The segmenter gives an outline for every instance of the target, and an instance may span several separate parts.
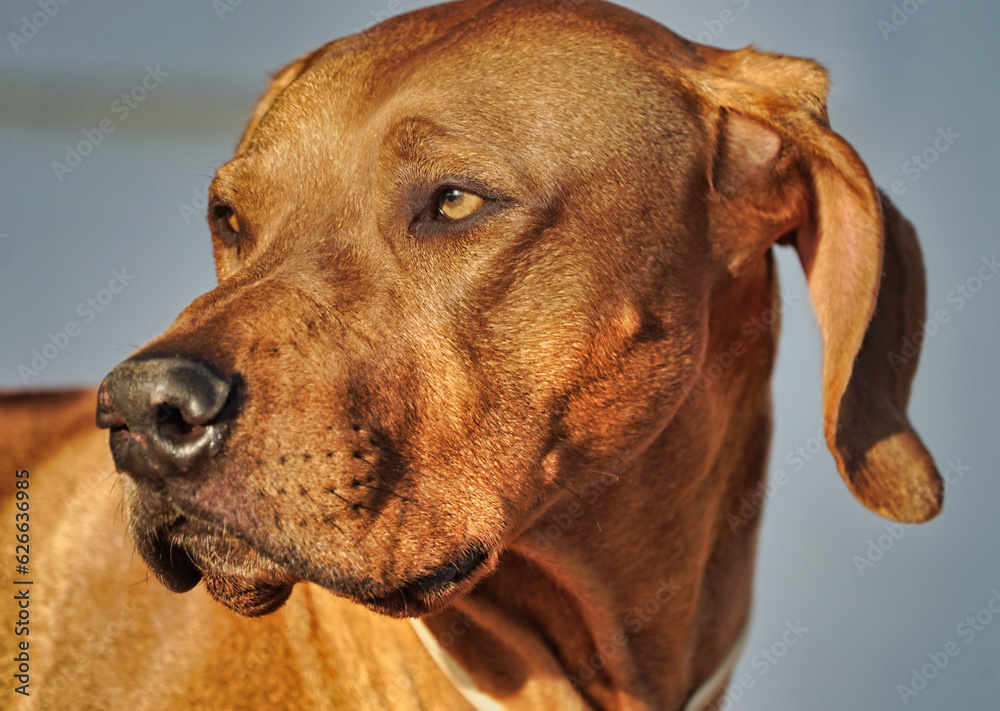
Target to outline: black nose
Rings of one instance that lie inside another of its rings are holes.
[[[181,357],[164,357],[123,361],[105,379],[98,393],[97,426],[111,430],[111,447],[118,469],[136,476],[160,477],[177,472],[187,472],[205,457],[218,451],[228,430],[228,424],[235,413],[234,382],[221,377],[204,364]]]

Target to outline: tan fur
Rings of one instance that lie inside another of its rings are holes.
[[[79,423],[86,402],[12,410],[22,442],[8,466],[32,467],[39,596],[32,639],[39,708],[243,708],[466,709],[406,622],[375,614],[419,615],[478,687],[510,709],[676,710],[714,672],[747,622],[758,518],[731,523],[764,474],[771,428],[769,382],[775,356],[777,283],[771,245],[793,244],[806,271],[824,342],[823,396],[827,438],[844,479],[863,504],[898,521],[926,521],[941,505],[940,477],[904,412],[917,361],[895,372],[885,356],[923,319],[923,269],[913,229],[876,190],[859,156],[827,125],[825,72],[815,63],[744,49],[732,53],[688,43],[650,20],[604,2],[465,1],[410,13],[315,51],[280,72],[256,109],[234,157],[215,177],[210,199],[238,215],[238,246],[214,233],[219,287],[195,301],[136,357],[185,356],[239,377],[244,400],[221,451],[196,470],[154,486],[131,471],[116,477],[102,437]],[[200,564],[209,593],[168,594],[132,558],[126,530],[140,540],[172,522],[155,511],[178,511],[211,531],[173,540]],[[470,178],[487,199],[488,210],[455,227],[427,226],[415,217],[443,184]],[[446,565],[474,545],[488,549],[483,567],[430,600],[393,599],[394,592]],[[295,586],[283,608],[259,619],[239,619],[214,600],[248,615],[262,594],[279,602]],[[42,431],[37,423],[54,417],[74,425]],[[739,350],[726,369],[713,356]],[[123,493],[125,522],[114,514]]]

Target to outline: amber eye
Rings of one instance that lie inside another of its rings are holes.
[[[216,232],[220,239],[229,244],[238,246],[241,239],[241,226],[237,215],[232,207],[228,205],[220,204],[213,207],[211,211],[212,220]]]
[[[438,210],[441,215],[450,220],[460,220],[473,214],[484,204],[485,200],[480,196],[455,188],[448,188],[443,191],[438,199]]]

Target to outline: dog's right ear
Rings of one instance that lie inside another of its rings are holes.
[[[944,489],[933,460],[907,418],[906,411],[917,355],[904,359],[898,353],[905,338],[921,332],[926,299],[923,264],[913,228],[875,188],[864,164],[845,140],[829,128],[825,109],[826,73],[815,63],[746,49],[735,52],[699,48],[710,65],[700,78],[707,100],[715,105],[715,149],[712,161],[709,206],[713,247],[726,268],[735,275],[777,243],[794,245],[807,276],[811,297],[823,338],[823,390],[825,438],[843,478],[856,497],[873,511],[899,521],[921,523],[939,512]]]

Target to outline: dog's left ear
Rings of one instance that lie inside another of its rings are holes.
[[[246,149],[253,134],[264,117],[284,90],[317,62],[320,57],[329,50],[330,46],[341,40],[334,40],[294,60],[273,75],[265,91],[258,100],[254,108],[251,116],[237,144],[235,154],[240,154]]]
[[[936,516],[942,504],[943,485],[932,458],[907,418],[906,409],[918,354],[900,355],[902,343],[921,331],[925,315],[925,276],[914,229],[875,188],[866,168],[853,149],[828,126],[825,107],[826,73],[815,63],[745,49],[733,52],[701,48],[711,67],[702,80],[709,101],[715,103],[710,209],[713,246],[730,271],[737,273],[776,243],[794,244],[804,268],[823,340],[823,392],[825,437],[846,485],[865,506],[882,515],[903,522],[921,522]]]

